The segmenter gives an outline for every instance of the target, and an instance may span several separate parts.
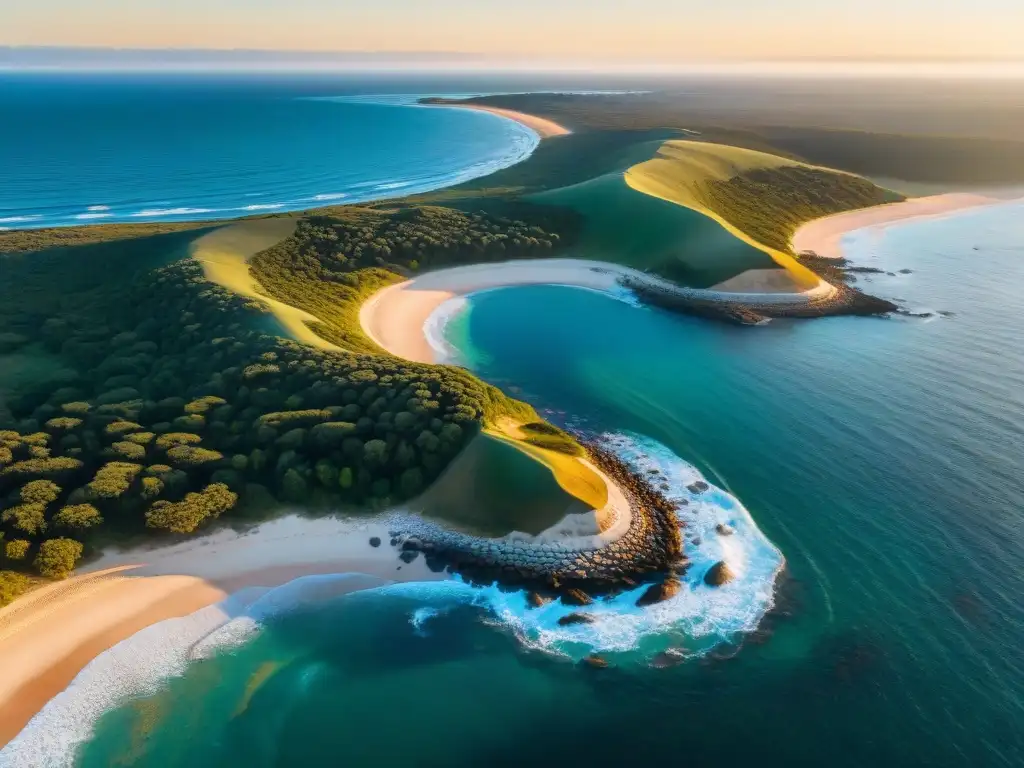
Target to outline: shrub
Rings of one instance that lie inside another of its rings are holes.
[[[142,446],[149,445],[154,439],[156,435],[152,432],[137,432],[139,433],[130,434],[125,436],[125,440]]]
[[[49,429],[59,431],[66,431],[75,429],[82,425],[82,419],[73,417],[56,417],[46,421],[45,426]]]
[[[111,451],[119,458],[129,461],[140,461],[144,459],[146,454],[146,450],[143,446],[130,442],[124,441],[111,444]]]
[[[10,523],[15,529],[32,536],[44,531],[46,527],[45,514],[46,505],[42,503],[31,503],[12,507],[0,513],[0,520],[6,523]]]
[[[183,407],[186,414],[204,414],[215,406],[224,405],[228,402],[222,398],[214,396],[205,396],[192,401]]]
[[[37,555],[34,564],[39,573],[47,578],[60,579],[68,578],[83,553],[83,545],[79,542],[66,538],[58,538],[49,540],[43,542]]]
[[[24,503],[29,504],[38,503],[47,504],[56,500],[59,496],[61,492],[61,488],[50,480],[36,480],[30,482],[23,486],[19,492],[20,500]]]
[[[180,466],[196,466],[212,462],[218,461],[224,458],[221,453],[196,446],[186,445],[179,445],[167,450],[167,456],[172,462]]]
[[[29,589],[30,583],[27,577],[19,573],[11,571],[0,571],[0,607],[8,605],[16,598]]]
[[[117,436],[132,432],[142,431],[143,427],[137,423],[124,420],[118,420],[107,425],[104,430],[108,436]]]
[[[24,559],[27,555],[30,548],[31,544],[28,540],[20,539],[14,539],[6,543],[5,548],[5,555],[7,559],[14,561],[19,561]]]
[[[146,514],[147,526],[181,534],[192,533],[206,520],[216,518],[233,507],[237,501],[237,494],[233,493],[225,484],[212,484],[199,493],[188,493],[182,502],[173,503],[165,501],[157,501]]]
[[[110,499],[118,498],[128,491],[135,479],[142,469],[140,464],[114,461],[107,464],[98,471],[93,480],[87,486],[88,490],[96,497]]]
[[[32,475],[54,477],[79,470],[84,466],[82,461],[66,457],[56,457],[52,458],[36,458],[11,464],[0,471],[0,476],[28,476]]]
[[[53,522],[60,527],[79,529],[87,529],[101,524],[103,519],[100,513],[93,505],[85,503],[63,507],[53,518]]]
[[[200,443],[202,439],[199,435],[188,433],[175,432],[162,435],[156,439],[156,446],[160,449],[167,449],[174,446],[189,445],[194,445]]]
[[[62,404],[61,409],[66,413],[78,415],[85,415],[90,411],[91,407],[88,402],[76,401]]]

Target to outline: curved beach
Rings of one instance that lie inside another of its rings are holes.
[[[409,564],[399,561],[397,551],[388,544],[390,534],[387,520],[363,519],[308,519],[294,515],[276,519],[241,533],[226,529],[174,545],[148,550],[111,551],[70,579],[46,585],[0,610],[0,655],[5,661],[3,678],[0,682],[0,746],[10,741],[46,703],[63,690],[92,659],[145,628],[165,620],[189,615],[203,608],[221,604],[230,595],[249,588],[274,588],[302,577],[324,574],[357,573],[363,576],[344,582],[343,591],[353,591],[399,581],[431,581],[447,577],[429,570],[421,557]],[[370,546],[371,536],[381,539],[381,547]]]
[[[910,199],[906,201],[845,212],[813,220],[800,227],[792,238],[792,248],[797,254],[812,252],[820,257],[840,259],[844,256],[842,245],[843,238],[849,233],[861,229],[884,226],[910,220],[937,218],[972,208],[1006,202],[997,198],[971,193],[949,193],[945,194]]]
[[[565,258],[550,259],[522,260],[449,268],[423,274],[405,282],[383,289],[369,298],[360,309],[360,322],[365,333],[382,348],[394,355],[418,362],[439,362],[439,356],[428,340],[426,326],[431,316],[445,301],[482,291],[505,287],[531,285],[562,285],[612,293],[625,290],[619,282],[623,279],[684,297],[704,301],[798,304],[832,295],[833,287],[823,282],[806,292],[740,292],[684,288],[666,280],[629,268],[605,262]],[[761,286],[752,281],[743,283],[743,287]]]
[[[486,112],[512,120],[533,130],[543,139],[570,134],[570,130],[564,126],[552,120],[538,116],[514,110],[471,103],[447,103],[443,105],[463,109],[469,109]]]

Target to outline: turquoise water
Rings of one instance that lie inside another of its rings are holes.
[[[0,229],[99,223],[217,219],[385,198],[430,190],[486,174],[527,157],[540,139],[530,130],[512,121],[476,111],[409,106],[421,95],[447,94],[465,84],[417,79],[354,79],[341,76],[216,76],[43,73],[0,73]]]
[[[1024,442],[1024,205],[1016,204],[857,235],[849,245],[859,262],[898,273],[873,277],[864,287],[918,310],[948,313],[925,319],[840,318],[733,328],[637,307],[602,294],[560,287],[526,287],[481,293],[447,327],[447,339],[462,350],[463,361],[492,382],[515,388],[552,417],[595,433],[636,435],[655,461],[689,462],[723,490],[714,512],[742,517],[740,502],[788,561],[768,633],[713,649],[682,636],[708,626],[706,613],[680,611],[671,630],[624,621],[622,634],[588,638],[584,645],[619,644],[612,669],[596,671],[572,663],[581,651],[545,638],[542,618],[526,627],[520,597],[458,585],[404,585],[358,593],[283,613],[238,606],[239,616],[268,617],[258,633],[249,619],[227,625],[203,642],[199,659],[177,667],[164,683],[104,674],[105,688],[157,693],[107,712],[77,759],[81,766],[139,766],[464,765],[692,764],[1014,766],[1024,762]],[[650,652],[668,636],[693,657],[673,669],[652,669]],[[87,691],[70,689],[64,717],[90,713]],[[317,584],[306,581],[267,597],[278,606]]]

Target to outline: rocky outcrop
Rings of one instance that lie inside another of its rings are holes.
[[[717,524],[716,527],[716,531],[719,535],[724,536],[730,536],[735,533],[735,529],[731,526],[727,524]]]
[[[586,624],[593,623],[595,620],[593,616],[587,614],[577,613],[572,613],[560,618],[557,622],[559,626],[568,626],[580,624]]]
[[[706,585],[718,587],[734,579],[735,575],[726,562],[720,561],[713,565],[705,575],[704,580]]]
[[[604,669],[610,666],[609,662],[601,656],[597,654],[591,654],[583,659],[582,663],[594,669]]]
[[[381,538],[374,536],[369,539],[370,546],[376,548],[380,547],[381,543]]]
[[[530,607],[537,608],[541,607],[551,601],[553,598],[541,594],[535,591],[530,591],[527,596],[527,602]]]
[[[563,604],[571,606],[586,606],[593,604],[593,598],[581,589],[575,588],[569,588],[560,596]]]
[[[662,602],[675,596],[679,593],[682,587],[681,579],[674,573],[670,573],[664,580],[659,583],[651,585],[637,601],[636,604],[639,607],[644,607],[656,604]]]
[[[617,457],[597,446],[588,446],[589,458],[622,492],[630,506],[629,528],[616,540],[588,549],[580,549],[559,541],[500,540],[484,539],[448,530],[426,522],[417,523],[414,530],[401,531],[403,552],[424,551],[429,561],[456,571],[472,581],[489,584],[495,581],[510,586],[532,586],[543,592],[557,592],[568,604],[581,605],[579,591],[591,601],[590,594],[644,581],[657,574],[685,567],[676,508],[646,478],[634,472]]]

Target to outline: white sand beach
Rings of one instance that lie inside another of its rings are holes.
[[[479,110],[487,112],[513,120],[532,129],[543,139],[570,134],[570,130],[556,122],[549,119],[513,110],[470,103],[450,103],[442,106]]]
[[[443,362],[427,339],[426,325],[432,314],[448,300],[481,291],[504,287],[532,285],[560,285],[584,288],[610,293],[624,290],[619,283],[619,278],[625,277],[696,299],[709,301],[801,303],[828,296],[835,289],[823,281],[810,290],[800,290],[794,285],[789,293],[776,281],[767,291],[765,279],[744,279],[725,291],[725,283],[710,289],[685,288],[663,279],[637,270],[605,262],[580,259],[557,258],[510,261],[449,268],[426,273],[408,281],[383,289],[369,298],[360,309],[360,323],[365,333],[382,348],[394,355],[418,362]]]
[[[792,240],[793,250],[797,253],[813,252],[819,256],[830,258],[843,258],[842,241],[847,234],[856,230],[884,226],[913,219],[934,218],[948,215],[962,210],[1004,202],[1004,200],[973,193],[950,193],[910,199],[906,201],[840,213],[811,221],[799,228]]]
[[[267,522],[241,533],[225,529],[173,545],[149,550],[110,551],[69,579],[42,587],[0,610],[0,746],[10,741],[49,700],[62,691],[93,658],[141,630],[163,620],[187,615],[224,600],[228,595],[249,587],[275,587],[304,576],[341,573],[366,574],[345,582],[331,594],[402,581],[426,581],[447,578],[446,574],[429,571],[422,557],[404,564],[390,543],[386,519],[308,519],[293,515]],[[381,538],[380,547],[371,546],[370,537]]]

